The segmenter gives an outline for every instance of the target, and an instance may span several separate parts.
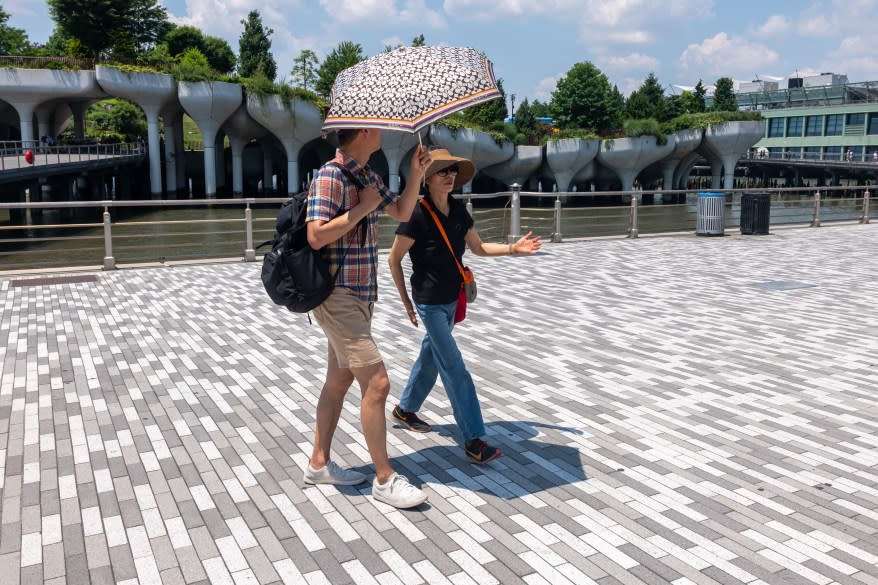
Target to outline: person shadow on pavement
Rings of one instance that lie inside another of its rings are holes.
[[[425,483],[452,484],[508,500],[587,480],[582,457],[584,449],[564,443],[572,443],[570,436],[584,434],[578,429],[529,421],[499,421],[485,423],[487,431],[486,439],[502,450],[502,456],[493,462],[482,465],[473,463],[464,453],[456,424],[432,424],[432,433],[449,440],[449,445],[431,445],[420,448],[412,441],[413,453],[390,458],[395,468],[417,484]],[[393,425],[391,432],[409,434],[401,425]]]

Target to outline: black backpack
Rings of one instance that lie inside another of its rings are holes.
[[[307,240],[306,218],[308,189],[294,195],[282,204],[276,220],[276,229],[273,240],[263,244],[271,244],[271,250],[264,255],[261,277],[265,290],[274,303],[285,307],[293,312],[306,313],[318,306],[329,296],[333,288],[347,249],[339,261],[339,267],[335,274],[330,275],[329,266],[322,252],[311,247]],[[346,169],[334,163],[328,163],[338,168],[359,187],[361,183]],[[355,229],[361,230],[361,242],[365,240],[365,217]]]

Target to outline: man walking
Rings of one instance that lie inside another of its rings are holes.
[[[371,322],[377,294],[377,231],[378,212],[383,211],[398,221],[408,221],[417,202],[419,186],[431,161],[429,153],[420,145],[413,156],[405,188],[399,197],[391,193],[380,178],[367,164],[371,155],[381,148],[381,130],[375,129],[338,130],[339,147],[332,162],[346,169],[358,180],[359,186],[335,165],[325,165],[312,183],[308,197],[307,224],[308,240],[313,249],[324,249],[332,273],[338,272],[335,288],[327,300],[312,312],[328,339],[327,374],[317,405],[315,437],[311,459],[304,473],[304,482],[314,484],[356,485],[366,480],[365,474],[338,466],[330,458],[331,444],[347,392],[355,379],[361,388],[361,421],[366,443],[376,472],[372,492],[373,498],[399,508],[411,508],[427,500],[426,494],[392,469],[387,453],[385,407],[389,391],[389,379],[380,353],[371,335]]]

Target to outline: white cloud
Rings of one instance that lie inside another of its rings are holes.
[[[771,16],[760,26],[753,32],[757,36],[761,36],[770,37],[782,35],[792,30],[792,21],[785,15],[777,14]]]
[[[821,63],[821,70],[847,74],[850,81],[869,81],[878,80],[878,63],[874,56],[875,49],[873,37],[858,35],[844,38],[837,48],[829,53],[828,58]]]
[[[532,92],[534,99],[537,99],[544,103],[551,101],[551,93],[555,91],[558,81],[564,74],[559,74],[554,76],[546,77],[540,80]]]
[[[427,7],[425,0],[404,0],[400,2],[393,0],[320,0],[320,4],[331,19],[346,24],[358,24],[374,22],[379,22],[385,25],[417,24],[432,28],[447,28],[447,22],[443,14]]]
[[[730,37],[726,32],[721,32],[699,44],[690,44],[682,53],[680,57],[680,64],[683,69],[689,71],[696,71],[703,75],[710,75],[730,77],[748,77],[753,75],[752,70],[755,63],[762,67],[769,67],[778,62],[779,58],[776,52],[759,43],[751,42],[741,37]]]
[[[657,58],[651,56],[638,53],[632,53],[625,56],[614,56],[604,57],[598,60],[598,64],[601,68],[605,68],[619,71],[624,70],[628,71],[633,70],[650,72],[657,70],[661,64]]]

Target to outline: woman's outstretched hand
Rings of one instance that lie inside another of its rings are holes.
[[[515,254],[533,254],[542,247],[540,236],[531,237],[533,232],[529,232],[512,245],[512,252]]]

